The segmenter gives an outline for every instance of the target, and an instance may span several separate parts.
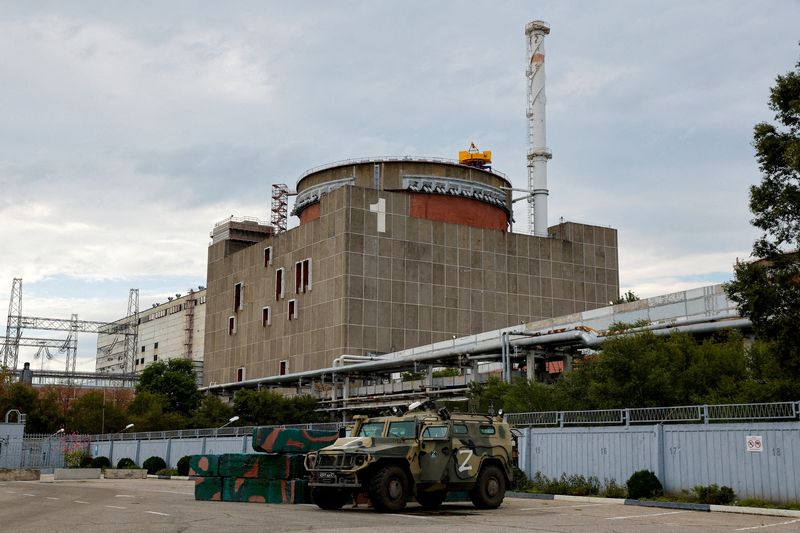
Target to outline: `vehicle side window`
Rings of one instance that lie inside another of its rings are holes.
[[[448,426],[427,426],[423,432],[422,437],[432,439],[443,439],[448,437]]]
[[[362,437],[366,437],[381,436],[383,431],[384,426],[384,422],[374,422],[372,423],[366,423],[362,425],[359,431],[357,436]]]
[[[486,435],[494,435],[495,433],[495,428],[492,426],[480,426],[479,430],[481,434]]]
[[[453,431],[455,435],[464,435],[468,434],[468,429],[466,425],[460,424],[455,424],[453,427]]]
[[[393,422],[389,423],[388,437],[399,438],[410,438],[415,437],[416,431],[416,423],[412,420],[405,421]]]

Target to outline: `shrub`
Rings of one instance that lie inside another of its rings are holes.
[[[91,460],[91,468],[110,468],[111,464],[110,460],[104,456],[100,456],[95,458]]]
[[[654,473],[648,470],[641,470],[634,473],[628,480],[626,484],[629,498],[636,499],[649,498],[663,494],[663,489],[662,485]]]
[[[726,505],[732,503],[735,499],[735,493],[732,488],[725,486],[720,487],[716,484],[711,484],[713,485],[705,486],[699,485],[694,487],[693,491],[697,496],[698,500],[702,503],[720,505]]]
[[[529,488],[530,482],[527,477],[524,471],[515,465],[513,468],[513,473],[514,479],[512,484],[511,489],[517,491],[525,491]]]
[[[165,468],[164,468],[157,471],[155,475],[164,476],[173,476],[178,475],[178,473],[177,469]]]
[[[626,498],[626,492],[625,487],[618,484],[614,478],[609,479],[611,480],[605,479],[605,487],[601,494],[606,497],[611,498]]]
[[[149,474],[153,475],[158,471],[167,468],[165,461],[161,458],[157,456],[153,456],[143,461],[142,467],[146,469]]]
[[[178,475],[184,476],[188,476],[189,470],[190,456],[182,456],[177,463],[177,469]]]
[[[120,469],[128,469],[137,468],[137,466],[135,462],[131,459],[126,457],[119,460],[117,464],[117,468]]]
[[[70,451],[64,452],[64,459],[65,463],[68,468],[77,468],[82,466],[83,462],[88,455],[88,453],[84,449],[77,448]]]
[[[540,472],[536,472],[530,482],[528,487],[537,492],[552,494],[573,495],[582,496],[599,494],[600,486],[598,478],[591,476],[588,479],[581,475],[570,475],[562,474],[560,478],[549,478]]]
[[[87,453],[81,457],[80,462],[80,468],[88,468],[92,467],[92,464],[93,458]]]

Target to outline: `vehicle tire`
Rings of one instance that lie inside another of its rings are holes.
[[[498,507],[502,504],[505,494],[506,482],[505,477],[501,469],[494,465],[486,465],[481,470],[474,486],[469,493],[470,498],[476,508],[483,509],[494,509]]]
[[[417,501],[424,509],[435,509],[441,506],[445,499],[447,494],[447,490],[436,490],[438,491],[418,492],[416,496]]]
[[[335,488],[313,487],[311,493],[313,500],[319,508],[326,510],[338,510],[352,499],[352,495],[348,491]]]
[[[368,486],[369,497],[375,509],[380,512],[396,512],[402,510],[406,505],[409,493],[409,481],[406,472],[400,467],[396,465],[387,465],[377,470],[370,480]]]

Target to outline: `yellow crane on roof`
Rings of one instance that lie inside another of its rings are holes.
[[[480,151],[472,141],[469,148],[469,150],[459,151],[459,163],[465,165],[483,169],[491,170],[491,157],[492,153],[490,150]]]

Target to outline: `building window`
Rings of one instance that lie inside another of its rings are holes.
[[[157,343],[156,341],[154,344],[154,349],[158,349],[159,345],[158,341]]]
[[[245,380],[245,367],[238,367],[236,373],[236,382],[240,382]]]
[[[288,301],[288,319],[290,320],[294,320],[298,318],[297,302],[293,299],[292,299]]]
[[[228,319],[228,335],[232,335],[236,333],[236,317],[231,315]]]
[[[275,297],[276,301],[284,297],[284,270],[285,269],[281,268],[276,269]]]
[[[288,371],[288,361],[286,360],[281,360],[279,363],[279,375],[286,375]]]
[[[238,311],[244,309],[244,287],[242,282],[237,282],[234,287],[234,311]]]
[[[156,353],[153,357],[153,361],[157,361],[158,360],[158,356]]]
[[[145,351],[145,346],[141,346],[141,352],[144,353]]]
[[[262,327],[270,326],[271,324],[271,311],[270,307],[263,307],[262,310]]]
[[[295,294],[304,293],[309,290],[311,290],[311,259],[306,259],[295,264]]]
[[[272,246],[264,248],[264,267],[267,267],[272,264]]]

